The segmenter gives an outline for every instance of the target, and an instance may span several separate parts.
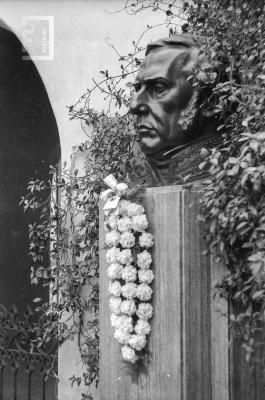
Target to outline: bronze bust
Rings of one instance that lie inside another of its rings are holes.
[[[178,183],[179,177],[190,174],[192,180],[200,178],[205,172],[199,171],[198,166],[201,161],[200,151],[204,147],[212,147],[220,140],[216,133],[216,123],[213,119],[207,118],[202,114],[200,107],[201,94],[194,90],[188,80],[195,68],[199,68],[205,57],[200,55],[200,46],[190,35],[180,34],[153,42],[147,46],[145,58],[141,66],[134,85],[136,93],[130,107],[130,112],[136,116],[136,128],[140,138],[141,146],[149,163],[161,184]]]

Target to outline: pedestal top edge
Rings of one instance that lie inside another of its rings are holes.
[[[195,185],[194,185],[190,188],[188,188],[183,185],[174,185],[166,186],[152,187],[146,188],[145,192],[147,193],[154,192],[158,192],[162,193],[167,192],[165,193],[174,192],[199,192],[202,190],[202,186],[198,184],[197,184]]]

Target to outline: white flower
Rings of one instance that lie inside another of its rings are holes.
[[[122,277],[123,267],[121,264],[117,263],[110,264],[107,271],[108,278],[111,280],[120,279]]]
[[[133,331],[133,326],[132,319],[130,316],[122,315],[123,316],[119,316],[115,327],[120,330],[121,330],[126,333],[129,333]]]
[[[121,251],[120,251],[118,260],[119,260],[120,263],[126,265],[126,264],[130,264],[133,260],[132,254],[130,249],[125,249]]]
[[[120,233],[116,230],[111,230],[105,234],[105,241],[106,245],[110,247],[117,246],[120,240]]]
[[[144,268],[149,268],[152,262],[152,258],[150,253],[146,250],[144,250],[144,251],[138,254],[137,257],[137,265],[141,268],[146,269]]]
[[[154,239],[152,234],[147,232],[142,232],[141,236],[139,238],[139,242],[140,246],[146,248],[150,248],[152,247],[154,243]]]
[[[106,253],[106,259],[107,263],[112,264],[112,263],[116,263],[118,261],[119,253],[120,255],[120,250],[118,248],[114,247],[109,249],[108,249]]]
[[[108,290],[111,296],[109,300],[109,305],[111,312],[111,325],[115,328],[114,335],[115,339],[122,345],[122,355],[125,360],[131,363],[135,363],[138,359],[137,351],[141,351],[146,345],[146,337],[151,331],[151,327],[148,321],[153,316],[153,308],[151,304],[147,302],[151,299],[153,291],[150,286],[154,278],[154,274],[150,267],[152,263],[152,255],[145,249],[150,249],[154,243],[153,235],[145,231],[148,227],[148,223],[144,208],[142,205],[121,199],[116,210],[111,212],[106,219],[107,232],[105,236],[105,240],[106,246],[110,247],[106,253],[106,260],[109,265],[107,272],[110,281]],[[137,254],[137,262],[135,267],[134,253],[131,250],[136,244],[135,232],[140,232],[136,235],[139,239],[138,246],[144,250]],[[114,177],[115,185],[115,189],[120,195],[124,195],[128,190],[127,184],[123,183],[117,184]],[[124,284],[119,283],[121,279]]]
[[[141,214],[143,215],[137,215],[133,217],[132,218],[132,226],[133,230],[137,232],[141,232],[148,228],[148,223],[147,218],[145,214]]]
[[[142,301],[146,301],[150,300],[152,295],[153,291],[146,283],[143,283],[138,286],[137,285],[136,296]]]
[[[140,303],[138,306],[137,313],[136,311],[137,316],[141,319],[147,320],[151,318],[153,314],[153,308],[151,304],[147,303]]]
[[[108,176],[104,178],[104,181],[108,187],[109,187],[113,190],[115,190],[117,183],[118,183],[115,177],[113,176],[115,175],[109,174]]]
[[[120,237],[120,243],[123,248],[130,248],[134,246],[135,244],[135,238],[133,234],[133,233],[128,232],[124,232]]]
[[[133,348],[138,351],[142,350],[145,347],[146,343],[146,337],[141,335],[131,335],[131,337],[129,341],[129,345]]]
[[[132,227],[132,219],[126,216],[120,218],[117,224],[118,228],[118,230],[122,233],[127,232],[125,231],[130,231]]]
[[[121,287],[121,292],[124,298],[131,299],[135,297],[136,295],[136,291],[137,285],[134,283],[130,282],[128,283],[127,283]]]
[[[117,214],[112,213],[108,218],[108,223],[111,229],[116,229],[117,227],[117,223],[119,218]]]
[[[143,283],[149,284],[153,281],[154,277],[154,274],[152,270],[148,269],[141,269],[139,270],[138,271],[138,277],[140,282]]]
[[[121,350],[122,351],[122,355],[124,359],[125,360],[133,364],[137,361],[138,357],[135,353],[135,352],[131,347],[127,346],[123,346]]]
[[[120,199],[119,206],[119,215],[127,215],[127,208],[130,203],[128,200],[126,200],[122,199],[121,201]]]
[[[127,211],[129,216],[135,216],[140,215],[144,213],[144,207],[141,205],[134,203],[130,202],[127,207]]]
[[[146,335],[150,334],[151,330],[151,326],[150,325],[147,321],[142,319],[138,319],[137,323],[134,329],[135,332],[139,335]]]
[[[109,283],[109,287],[108,289],[110,294],[115,297],[119,297],[121,294],[121,285],[118,281],[114,281]]]
[[[119,329],[115,329],[114,336],[114,337],[119,343],[125,345],[126,343],[127,345],[131,336],[130,334]]]
[[[116,186],[116,190],[118,191],[120,195],[122,195],[126,194],[126,193],[128,190],[129,189],[127,184],[125,183],[118,183]]]
[[[109,306],[111,311],[116,314],[120,314],[121,309],[121,305],[122,301],[120,297],[110,297],[109,302]]]
[[[136,313],[136,308],[135,301],[131,299],[129,300],[125,300],[121,302],[120,309],[121,313],[122,313],[126,314],[130,316]]]
[[[131,265],[127,265],[123,268],[121,276],[123,280],[125,280],[127,282],[135,282],[135,281],[137,277],[137,272],[136,268]]]
[[[120,317],[113,313],[110,317],[111,325],[112,326],[115,328],[118,328],[119,323],[119,319]]]

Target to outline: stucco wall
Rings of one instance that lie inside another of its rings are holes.
[[[58,1],[52,0],[25,0],[15,1],[1,0],[1,17],[14,31],[21,38],[23,16],[34,15],[54,16],[54,59],[50,61],[34,61],[37,67],[46,87],[56,117],[59,130],[62,149],[62,159],[68,159],[72,146],[82,142],[86,138],[80,126],[79,120],[69,122],[68,111],[66,107],[74,103],[86,89],[92,85],[92,77],[100,77],[99,71],[107,68],[111,71],[119,71],[117,59],[113,50],[104,42],[107,37],[118,47],[123,55],[130,50],[131,42],[139,37],[147,24],[154,24],[161,21],[161,16],[151,12],[140,14],[134,17],[127,15],[123,12],[112,14],[108,12],[118,10],[124,5],[124,0],[62,0]],[[166,28],[160,29],[146,36],[146,41],[166,34]],[[103,98],[100,96],[94,99],[93,107],[100,110],[104,108]]]

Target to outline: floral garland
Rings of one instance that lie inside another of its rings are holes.
[[[109,304],[111,312],[111,325],[115,328],[114,337],[122,346],[121,351],[124,360],[133,364],[139,359],[143,357],[147,342],[146,336],[150,334],[151,328],[149,322],[153,314],[153,309],[151,301],[153,291],[150,285],[155,277],[151,268],[152,258],[149,251],[155,242],[152,234],[147,232],[148,222],[143,206],[125,199],[129,189],[126,183],[118,183],[112,174],[103,180],[110,188],[102,193],[102,197],[105,204],[104,208],[105,218],[105,243],[108,248],[106,255],[106,260],[108,264],[109,291],[110,295]]]

